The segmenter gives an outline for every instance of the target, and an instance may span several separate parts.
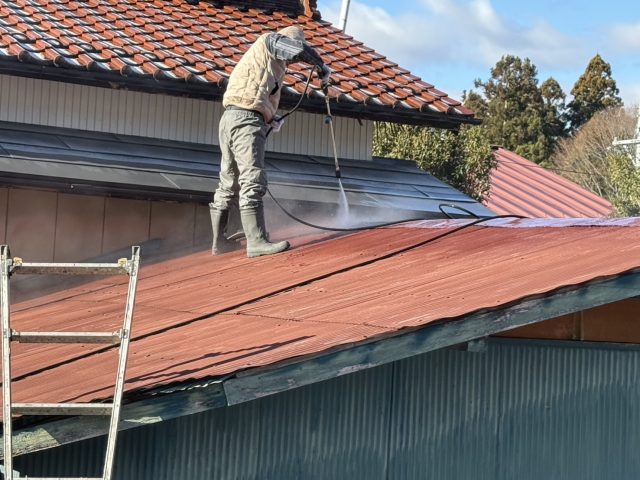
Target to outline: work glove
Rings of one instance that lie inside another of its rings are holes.
[[[275,118],[270,122],[270,126],[273,132],[278,133],[281,129],[284,123],[284,118],[273,117]]]
[[[330,78],[332,71],[328,66],[324,65],[323,64],[320,74],[320,80],[321,86],[323,89],[327,88],[330,84]]]

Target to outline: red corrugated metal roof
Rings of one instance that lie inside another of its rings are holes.
[[[613,210],[611,203],[568,180],[506,149],[498,148],[495,153],[498,164],[491,174],[491,187],[489,195],[484,204],[491,210],[498,214],[514,214],[537,218],[554,218],[605,217],[611,214]]]
[[[330,96],[338,101],[337,110],[343,105],[358,107],[364,114],[370,107],[383,107],[391,115],[427,112],[456,123],[473,119],[473,113],[455,100],[321,19],[318,14],[305,13],[299,2],[262,2],[243,0],[222,3],[202,1],[192,6],[181,0],[0,0],[0,58],[1,62],[30,63],[63,71],[90,72],[95,76],[117,74],[124,81],[130,79],[149,80],[154,88],[160,88],[156,81],[172,82],[178,85],[187,83],[195,87],[209,86],[212,93],[219,92],[241,55],[260,34],[297,23],[304,29],[308,41],[316,48],[334,72],[335,85],[330,88]],[[285,79],[285,91],[299,96],[304,90],[306,67],[294,63]],[[312,93],[313,98],[324,98],[316,84]],[[51,70],[37,71],[45,74]]]
[[[440,321],[460,317],[479,310],[497,308],[531,296],[640,268],[640,219],[577,220],[492,220],[487,224],[466,229],[429,243],[424,243],[466,221],[425,221],[392,228],[383,228],[301,246],[280,255],[247,260],[240,252],[215,258],[204,252],[141,268],[126,392],[131,392],[187,381],[209,378],[323,353]],[[116,357],[114,351],[96,353],[96,346],[80,350],[87,358],[74,359],[78,346],[15,345],[14,349],[15,401],[70,401],[110,397]],[[123,311],[126,278],[114,277],[13,306],[13,327],[18,330],[103,330],[117,327]]]

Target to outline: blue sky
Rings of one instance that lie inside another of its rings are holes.
[[[506,53],[530,58],[537,67],[540,82],[551,76],[559,81],[567,95],[593,56],[598,53],[610,64],[625,105],[640,104],[640,6],[630,0],[611,0],[607,2],[563,0],[540,0],[527,2],[510,0],[352,0],[346,32],[459,100],[463,90],[471,89],[475,78],[488,79],[491,67]],[[341,0],[318,0],[318,7],[324,18],[337,25]]]

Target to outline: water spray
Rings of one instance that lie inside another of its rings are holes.
[[[290,213],[273,195],[268,188],[267,190],[268,194],[274,202],[283,212],[286,215],[295,221],[303,225],[321,230],[339,232],[352,232],[393,225],[411,221],[424,220],[424,217],[409,218],[398,221],[388,222],[356,227],[332,227],[317,225],[303,220]],[[333,124],[333,117],[331,113],[329,94],[327,84],[321,88],[324,95],[327,113],[323,122],[329,126],[333,149],[335,168],[335,176],[338,181],[340,189],[340,198],[345,208],[345,212],[348,217],[348,203],[341,179],[341,172],[339,163],[334,129]],[[472,212],[464,208],[451,204],[440,204],[439,208],[444,215],[449,218],[454,218],[443,209],[448,208],[460,210],[476,218],[474,221],[452,230],[442,235],[445,236],[462,229],[467,228],[493,219],[504,218],[526,218],[518,215],[501,215],[485,217],[479,217]],[[308,90],[313,74],[318,67],[314,65],[308,77],[303,93],[295,106],[277,120],[281,120],[295,112],[299,107]],[[272,130],[270,127],[266,135],[268,137]]]

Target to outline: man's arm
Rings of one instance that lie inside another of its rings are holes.
[[[326,66],[316,51],[304,41],[295,40],[283,35],[273,33],[268,36],[266,40],[267,48],[271,54],[275,56],[278,60],[282,60],[288,62],[294,62],[301,61],[309,64],[318,66],[322,69]]]

